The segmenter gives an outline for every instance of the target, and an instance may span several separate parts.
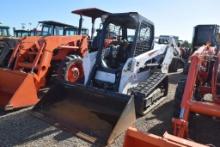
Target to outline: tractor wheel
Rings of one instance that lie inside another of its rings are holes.
[[[72,84],[80,82],[83,82],[84,80],[84,75],[82,62],[82,58],[80,56],[76,55],[70,55],[66,57],[66,58],[61,65],[59,74],[60,75],[59,77],[63,79],[63,80]]]
[[[179,118],[179,117],[181,106],[182,99],[184,92],[186,81],[186,79],[181,79],[178,83],[178,87],[177,85],[174,101],[174,108],[173,117],[175,118]]]

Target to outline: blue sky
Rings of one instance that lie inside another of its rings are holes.
[[[32,27],[36,27],[38,20],[53,20],[60,21],[74,25],[78,25],[78,16],[71,14],[70,12],[75,9],[94,7],[100,8],[106,10],[110,12],[121,12],[136,11],[147,18],[154,22],[155,26],[156,35],[165,34],[178,35],[182,39],[191,41],[193,29],[194,26],[198,24],[220,24],[220,16],[219,12],[220,0],[150,0],[84,0],[1,0],[0,16],[0,20],[4,25],[8,25],[12,27],[20,28],[22,22],[27,24],[30,22],[32,23]],[[89,27],[89,21],[85,20],[86,27]]]

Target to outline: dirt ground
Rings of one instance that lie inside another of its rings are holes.
[[[0,147],[10,147],[14,146],[23,147],[36,146],[36,147],[40,146],[45,147],[43,146],[57,147],[55,146],[88,147],[96,147],[101,145],[95,144],[91,144],[82,140],[71,134],[61,130],[42,121],[34,117],[31,113],[31,108],[5,114],[2,111],[0,114]],[[173,99],[176,87],[176,83],[182,76],[178,74],[176,75],[171,75],[169,78],[169,93],[167,97],[159,106],[149,113],[144,117],[138,119],[135,124],[138,129],[144,132],[148,132],[153,133],[158,135],[162,135],[166,131],[172,133],[171,128],[171,120],[173,109]],[[212,144],[216,146],[220,146],[220,124],[219,126],[220,120],[202,116],[196,115],[192,117],[190,125],[190,139],[191,139],[204,144]],[[124,134],[123,134],[117,138],[114,144],[111,145],[111,147],[115,147],[122,146],[124,138]]]

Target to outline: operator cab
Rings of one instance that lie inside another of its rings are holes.
[[[78,27],[63,23],[55,21],[40,21],[38,27],[31,32],[32,36],[71,36],[76,35],[78,31]],[[85,36],[88,31],[88,29],[84,28],[81,28],[84,33],[86,34],[84,34]]]
[[[179,38],[176,36],[164,35],[160,35],[158,41],[159,44],[166,44],[166,45],[171,43],[173,41],[171,39],[173,38],[175,43],[176,43],[177,46]]]
[[[37,30],[37,28],[33,28],[35,29],[30,30],[30,36],[40,36],[41,35],[41,31]]]
[[[9,37],[10,36],[9,31],[9,27],[7,26],[0,26],[0,37]]]
[[[115,70],[119,69],[120,70],[124,65],[129,56],[130,56],[133,42],[134,41],[130,40],[129,36],[135,36],[136,28],[137,28],[136,24],[133,24],[132,19],[129,19],[129,17],[126,21],[128,22],[125,24],[124,23],[124,19],[121,23],[121,20],[116,17],[117,18],[112,18],[107,20],[109,21],[105,23],[104,30],[104,39],[112,39],[112,41],[109,45],[109,46],[103,49],[101,57],[102,57],[102,62],[101,64],[103,68],[105,68]]]
[[[30,31],[29,30],[19,29],[18,30],[14,29],[14,37],[21,38],[23,37],[30,36]]]
[[[114,91],[118,91],[122,72],[124,70],[131,70],[132,63],[129,63],[129,59],[140,55],[152,49],[153,47],[154,32],[154,28],[153,23],[148,20],[135,12],[131,12],[127,13],[118,13],[109,15],[106,19],[103,25],[103,29],[102,29],[100,38],[98,55],[95,65],[92,70],[91,76],[86,85],[91,85],[99,88],[110,89]],[[105,47],[105,40],[111,38],[112,40],[108,47]]]
[[[60,22],[52,21],[40,21],[39,24],[40,29],[37,30],[41,30],[41,36],[61,36],[65,35],[65,29],[68,28],[74,28],[74,26],[66,24]],[[74,29],[77,30],[77,28]]]
[[[34,36],[69,36],[76,35],[78,31],[78,28],[74,26],[67,24],[55,21],[39,21],[39,23],[37,27],[31,30],[25,30],[19,29],[21,30],[15,30],[14,28],[14,36],[17,37]],[[88,30],[84,28],[82,28],[82,30],[85,34],[85,36],[87,31],[88,33]]]
[[[192,44],[193,49],[192,53],[193,52],[199,48],[200,46],[205,45],[210,42],[211,46],[217,46],[217,44],[218,44],[216,39],[218,34],[220,33],[219,26],[214,24],[212,25],[198,25],[194,27],[194,34]]]
[[[65,36],[69,36],[78,35],[78,28],[76,27],[66,27],[65,30],[65,34],[64,32]],[[88,29],[84,28],[82,28],[81,31],[82,32],[81,35],[83,35],[88,36],[89,34]]]

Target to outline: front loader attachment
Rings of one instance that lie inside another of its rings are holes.
[[[77,136],[90,142],[94,143],[107,144],[111,144],[118,135],[119,135],[135,122],[135,116],[134,101],[132,97],[130,97],[116,93],[111,93],[95,88],[90,87],[86,87],[83,85],[70,85],[60,83],[48,91],[48,92],[34,108],[34,112],[35,116],[48,120],[57,126],[65,129],[72,132]]]
[[[26,107],[29,106],[34,105],[39,101],[37,95],[37,91],[34,83],[34,79],[32,75],[30,74],[24,73],[17,71],[13,71],[5,69],[0,69],[0,108],[6,110],[12,110],[18,108]]]
[[[134,128],[129,128],[126,133],[123,147],[209,147],[205,145],[204,145],[191,141],[181,138],[171,135],[166,132],[163,136],[164,137],[160,137],[153,134],[145,134],[141,132]]]

